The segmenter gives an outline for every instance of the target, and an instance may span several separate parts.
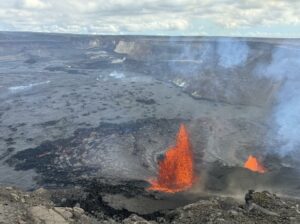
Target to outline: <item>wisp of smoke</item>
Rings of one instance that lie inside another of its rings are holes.
[[[215,70],[215,62],[224,69],[231,69],[244,64],[247,60],[249,51],[249,47],[247,42],[243,41],[224,38],[219,38],[216,42],[208,41],[200,43],[194,42],[182,44],[178,44],[177,42],[172,39],[171,42],[171,46],[176,47],[177,53],[175,57],[170,60],[169,65],[170,68],[177,73],[188,75],[198,75],[202,72],[204,75],[206,71],[210,71]]]
[[[300,151],[300,50],[283,45],[273,50],[272,60],[268,65],[267,63],[259,65],[255,70],[255,74],[263,77],[270,78],[276,81],[282,81],[283,84],[277,96],[277,103],[274,109],[272,118],[274,119],[275,139],[281,143],[279,149],[271,149],[272,151],[276,150],[280,155],[284,156],[291,152]]]
[[[248,56],[249,48],[246,42],[239,41],[235,40],[219,40],[217,46],[217,53],[219,57],[219,59],[218,64],[223,67],[226,68],[232,68],[244,63],[247,60]]]

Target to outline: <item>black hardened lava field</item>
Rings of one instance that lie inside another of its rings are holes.
[[[73,223],[257,223],[299,223],[300,215],[298,208],[300,187],[299,163],[300,159],[299,143],[292,119],[296,116],[298,100],[289,90],[296,90],[300,82],[287,76],[300,70],[300,41],[296,39],[227,38],[189,37],[110,36],[0,32],[0,184],[6,187],[0,188],[0,197],[24,204],[17,209],[27,209],[32,215],[38,210],[38,214],[58,213],[69,217]],[[257,208],[254,213],[246,213],[243,196],[249,189],[253,189]],[[9,202],[7,206],[11,209],[16,205]],[[16,189],[12,187],[28,192],[28,196]],[[44,207],[37,208],[37,203],[42,203]]]

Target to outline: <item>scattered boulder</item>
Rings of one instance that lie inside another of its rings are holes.
[[[84,214],[84,210],[82,208],[78,207],[74,207],[73,210],[73,214],[78,217],[82,216]]]
[[[29,209],[30,213],[33,219],[35,224],[68,224],[69,222],[59,213],[52,209],[47,208],[43,206],[35,206]]]
[[[68,220],[72,219],[73,215],[71,211],[69,210],[73,210],[71,208],[57,207],[55,207],[54,210],[56,212],[62,216],[63,218],[64,216],[64,219]]]
[[[152,221],[148,221],[143,218],[138,216],[139,215],[133,214],[127,218],[123,220],[122,224],[157,224],[156,222]]]

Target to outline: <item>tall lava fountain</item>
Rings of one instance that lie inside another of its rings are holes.
[[[194,165],[193,154],[187,130],[184,124],[181,124],[176,140],[176,145],[168,149],[165,155],[163,160],[159,161],[159,170],[158,177],[153,180],[149,180],[152,186],[148,188],[148,190],[159,191],[170,193],[180,192],[189,188],[192,186],[195,180]]]

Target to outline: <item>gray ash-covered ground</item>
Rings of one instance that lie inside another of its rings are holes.
[[[53,190],[59,197],[54,198],[55,206],[75,206],[77,202],[91,215],[98,211],[98,216],[113,217],[119,222],[134,213],[159,223],[189,223],[188,216],[194,217],[194,223],[225,223],[222,218],[233,224],[229,211],[215,195],[225,194],[229,195],[242,194],[249,188],[274,192],[294,197],[299,194],[300,184],[299,172],[296,165],[300,158],[295,155],[280,158],[271,151],[268,136],[271,129],[270,120],[282,82],[253,74],[262,63],[269,63],[275,50],[296,51],[300,47],[299,40],[274,40],[270,39],[178,37],[92,36],[0,32],[0,185],[15,186],[31,191],[42,186]],[[157,164],[169,146],[174,144],[177,131],[181,122],[187,125],[195,157],[195,167],[198,178],[194,186],[190,191],[174,195],[146,191],[148,180],[157,175]],[[250,154],[257,156],[269,170],[266,174],[257,174],[243,168],[243,164]],[[254,223],[260,221],[239,210],[240,201],[234,201],[233,206],[242,220]],[[175,209],[191,203],[196,203],[187,210],[190,215],[176,216],[186,208]],[[77,197],[58,194],[65,189],[71,192],[78,190]],[[246,45],[248,50],[246,57],[234,53]],[[219,209],[222,214],[209,220],[205,212],[214,214]],[[284,211],[282,205],[277,205],[276,212]],[[281,217],[294,218],[293,213]],[[223,46],[226,54],[219,53]],[[59,203],[60,196],[67,200]],[[174,217],[170,211],[165,213],[168,209],[174,210]],[[198,212],[204,206],[204,213]],[[271,146],[279,147],[280,142]],[[288,207],[289,212],[296,210]],[[183,222],[177,217],[184,217]]]

